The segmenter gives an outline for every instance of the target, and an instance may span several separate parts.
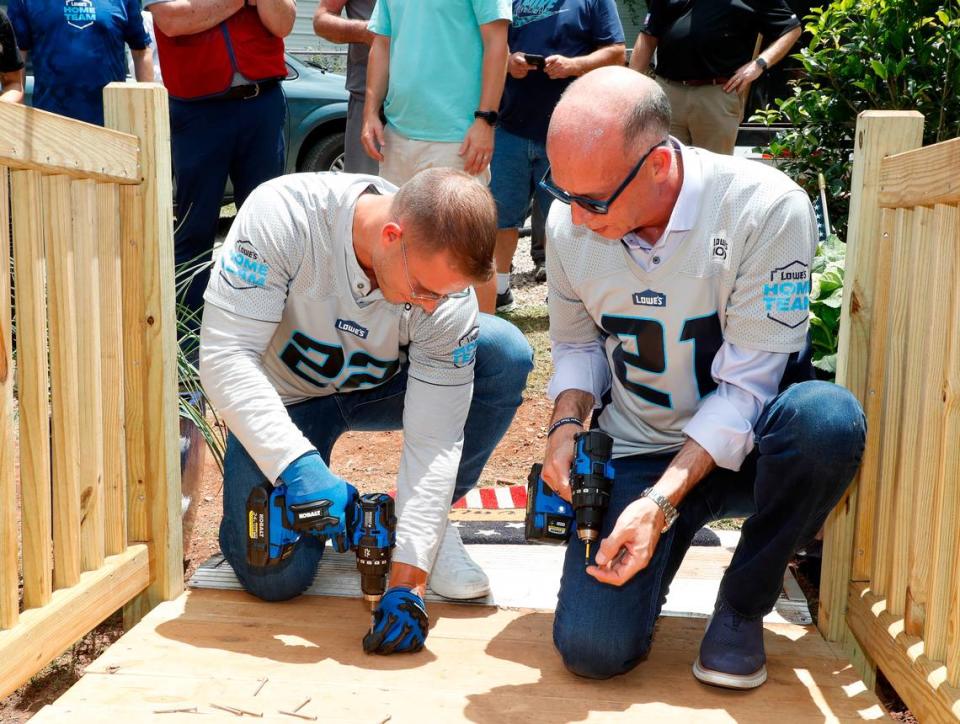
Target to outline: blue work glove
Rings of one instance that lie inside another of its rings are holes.
[[[297,532],[306,532],[330,539],[333,546],[340,553],[350,549],[353,529],[355,525],[355,514],[357,495],[356,488],[332,473],[318,452],[310,452],[296,459],[280,474],[280,482],[286,486],[286,497],[285,502],[289,519]]]
[[[363,639],[364,652],[386,655],[394,653],[418,652],[423,648],[428,631],[429,623],[423,600],[408,587],[400,586],[389,589],[382,598],[374,614],[373,626]]]

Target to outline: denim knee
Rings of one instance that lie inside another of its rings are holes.
[[[646,636],[642,642],[628,642],[625,637],[612,639],[596,636],[586,627],[580,627],[575,620],[566,626],[559,617],[555,619],[553,633],[554,644],[561,657],[565,667],[572,673],[582,677],[594,679],[606,679],[629,672],[647,657],[653,636]]]
[[[479,317],[480,331],[474,378],[474,397],[488,404],[515,407],[521,403],[520,395],[525,388],[528,375],[533,368],[533,351],[521,331],[511,323],[492,315],[482,313]]]
[[[788,426],[793,445],[804,455],[812,455],[831,458],[842,457],[862,449],[866,432],[865,418],[859,402],[848,390],[835,384],[821,381],[810,381],[792,385],[776,400],[777,416],[782,425]]]
[[[312,583],[314,576],[315,570],[309,570],[303,566],[290,565],[280,571],[247,569],[241,579],[245,590],[260,599],[269,602],[285,601],[296,597],[303,593]]]

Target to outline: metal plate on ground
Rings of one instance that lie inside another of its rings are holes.
[[[551,611],[555,609],[565,548],[556,546],[516,545],[468,545],[469,553],[489,576],[492,590],[489,596],[464,603]],[[672,585],[663,610],[664,615],[706,618],[712,611],[723,573],[730,560],[735,542],[731,531],[715,531],[721,539],[722,547],[691,547]],[[338,554],[328,547],[313,582],[305,594],[360,598],[359,580],[355,566],[355,556],[351,553]],[[785,585],[775,609],[764,620],[770,623],[786,622],[806,625],[812,622],[805,599],[789,571],[785,573]],[[243,589],[232,569],[219,554],[201,565],[189,582],[190,587],[237,590]],[[446,600],[428,590],[426,601],[442,601]]]

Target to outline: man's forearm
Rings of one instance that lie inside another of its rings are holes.
[[[21,71],[14,71],[7,73],[0,73],[0,101],[14,103],[22,103],[23,99],[23,87],[21,79]]]
[[[322,4],[318,8],[313,21],[313,26],[315,34],[333,43],[361,43],[369,45],[373,42],[374,35],[368,29],[368,22],[364,20],[355,20],[343,17],[328,10]]]
[[[508,43],[507,39],[509,23],[504,20],[485,24],[480,28],[483,40],[483,51],[481,92],[478,110],[498,110],[505,83],[507,63],[509,55]]]
[[[173,0],[169,2],[151,4],[148,9],[153,13],[155,26],[169,37],[194,34],[204,31],[216,26],[239,11],[244,5],[244,0]]]
[[[615,44],[600,48],[587,55],[578,57],[577,59],[577,75],[583,75],[597,68],[608,66],[619,65],[621,66],[625,64],[626,52],[624,44]]]
[[[656,490],[667,498],[673,506],[677,507],[687,494],[704,478],[717,467],[715,462],[707,451],[692,439],[688,438],[674,458],[655,486]]]
[[[776,40],[764,50],[760,54],[768,66],[772,66],[781,61],[785,56],[793,47],[801,35],[801,27],[798,27],[786,33]]]
[[[372,44],[368,59],[366,82],[366,91],[364,111],[365,115],[378,115],[387,91],[389,72],[389,58],[390,42],[387,36],[376,35]]]
[[[594,407],[594,397],[592,393],[576,389],[569,389],[563,391],[556,397],[553,414],[551,418],[551,424],[563,418],[573,417],[581,420],[586,427]]]
[[[270,33],[279,38],[284,38],[292,31],[296,16],[296,5],[295,0],[258,0],[256,7],[260,20]]]
[[[144,48],[146,49],[131,50],[131,54],[133,58],[134,70],[135,79],[140,82],[152,82],[155,80],[153,63],[152,62],[152,48]]]
[[[654,52],[657,46],[657,38],[648,34],[641,32],[636,41],[630,61],[629,66],[632,69],[642,73],[648,73]]]

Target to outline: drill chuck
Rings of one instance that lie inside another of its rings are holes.
[[[613,439],[607,434],[597,429],[579,433],[575,437],[575,457],[570,477],[570,484],[572,492],[572,502],[575,513],[577,535],[581,541],[592,542],[598,539],[605,513],[609,505],[610,494],[614,478],[614,470],[611,462],[613,443]]]

